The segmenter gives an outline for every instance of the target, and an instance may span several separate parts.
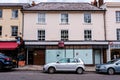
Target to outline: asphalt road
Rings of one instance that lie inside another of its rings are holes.
[[[8,71],[8,72],[6,71],[4,72],[0,72],[0,80],[120,80],[120,74],[111,75],[103,74],[97,74],[94,72],[86,72],[83,74],[82,75],[71,72],[67,72],[63,73],[62,71],[62,73],[60,72],[55,74],[51,74],[43,73],[40,71]]]

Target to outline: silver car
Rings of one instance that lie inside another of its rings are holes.
[[[107,73],[111,75],[115,73],[119,73],[118,72],[120,73],[120,59],[116,59],[109,61],[105,64],[100,64],[96,65],[96,72],[102,72]]]
[[[85,70],[85,67],[83,61],[79,58],[64,58],[62,59],[61,59],[58,61],[54,63],[49,63],[45,65],[44,64],[43,71],[44,72],[53,73],[57,71],[74,71],[78,73],[78,74],[82,74]]]

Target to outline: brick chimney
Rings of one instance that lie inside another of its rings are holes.
[[[101,5],[103,5],[104,1],[105,0],[98,0],[98,4],[100,8]]]
[[[36,5],[35,1],[32,1],[31,5],[34,6]]]
[[[94,2],[91,2],[91,4],[97,7],[97,2],[98,1],[94,0]]]

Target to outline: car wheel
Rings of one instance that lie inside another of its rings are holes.
[[[115,72],[113,68],[109,68],[108,70],[108,74],[111,75],[113,75]]]
[[[55,73],[55,68],[54,67],[50,67],[48,70],[48,72],[52,74]]]
[[[76,72],[79,74],[83,74],[83,71],[85,71],[81,68],[77,68]]]

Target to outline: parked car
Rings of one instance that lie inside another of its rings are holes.
[[[120,59],[113,59],[115,60],[108,61],[108,62],[104,64],[100,64],[96,65],[96,72],[100,73],[99,72],[107,73],[111,75],[113,75],[115,73],[120,73]]]
[[[59,61],[53,63],[49,63],[45,65],[44,64],[43,71],[44,72],[53,73],[57,71],[74,71],[79,74],[82,74],[85,70],[84,62],[79,58],[62,58],[64,59],[60,59]]]
[[[12,69],[13,68],[13,64],[12,59],[4,54],[0,53],[0,70],[5,69]]]

